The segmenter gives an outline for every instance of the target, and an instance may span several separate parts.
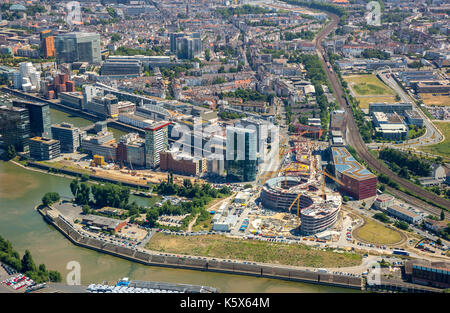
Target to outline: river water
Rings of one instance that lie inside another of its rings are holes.
[[[0,162],[0,235],[9,240],[20,254],[24,253],[25,249],[30,249],[36,264],[45,263],[49,269],[58,270],[62,274],[64,281],[69,271],[66,267],[68,262],[73,261],[79,262],[81,266],[81,284],[98,283],[105,281],[112,283],[123,277],[128,277],[132,279],[211,286],[217,288],[222,292],[355,292],[350,289],[340,288],[254,277],[226,274],[146,266],[84,248],[75,246],[54,228],[46,223],[43,219],[33,208],[40,203],[43,195],[50,191],[58,192],[62,196],[71,196],[69,184],[71,179],[25,169],[10,163]],[[52,123],[67,121],[79,127],[88,126],[91,122],[82,118],[74,117],[69,114],[51,109]],[[146,204],[147,198],[135,198],[141,206]],[[124,133],[111,129],[115,134],[116,138]]]

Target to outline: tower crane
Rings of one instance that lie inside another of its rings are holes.
[[[330,174],[323,170],[321,172],[323,173],[322,190],[322,196],[323,200],[326,200],[325,187],[325,176],[326,176],[337,182],[338,184],[343,185],[344,185],[344,183],[338,179],[334,177]]]

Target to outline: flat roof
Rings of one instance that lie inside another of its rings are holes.
[[[345,147],[332,147],[333,162],[337,171],[341,173],[356,179],[359,180],[364,180],[372,178],[376,178],[376,176],[369,171],[354,159],[352,155],[348,151]]]

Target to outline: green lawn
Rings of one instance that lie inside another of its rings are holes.
[[[360,107],[364,109],[369,107],[369,103],[374,102],[396,102],[395,97],[396,93],[382,82],[382,81],[378,79],[376,75],[370,74],[368,75],[354,75],[344,76],[344,80],[347,82],[350,89],[353,90],[355,96],[360,103]]]
[[[354,231],[354,236],[364,241],[375,244],[381,244],[388,245],[397,243],[401,241],[402,237],[401,233],[397,231],[388,228],[380,223],[377,222],[370,219],[366,219],[365,225],[359,228]]]
[[[330,250],[319,250],[303,244],[292,244],[292,245],[254,240],[243,240],[231,238],[220,235],[194,236],[185,237],[181,236],[167,235],[159,233],[153,235],[146,248],[156,251],[180,254],[242,260],[275,264],[280,264],[296,266],[317,267],[344,267],[355,266],[361,264],[362,256],[359,254],[346,252],[342,253],[333,252]]]
[[[446,122],[432,122],[441,130],[445,137],[444,141],[438,144],[428,146],[424,146],[419,149],[421,150],[430,153],[434,154],[439,155],[445,158],[450,159],[450,123]]]

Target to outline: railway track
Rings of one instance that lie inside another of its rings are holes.
[[[321,62],[324,68],[329,81],[335,93],[336,99],[340,108],[346,110],[344,126],[342,130],[346,137],[348,144],[354,147],[358,155],[373,169],[388,176],[402,187],[430,202],[437,204],[449,210],[450,206],[450,201],[440,197],[433,193],[429,192],[409,181],[402,179],[388,168],[379,160],[372,155],[369,151],[361,136],[353,116],[353,112],[348,104],[343,88],[336,74],[327,66],[328,58],[322,45],[322,40],[330,33],[336,29],[340,18],[336,14],[327,13],[332,21],[317,37],[315,41],[315,47]],[[407,202],[412,202],[415,198],[400,191],[396,190],[396,195],[400,198],[410,200]],[[433,208],[429,205],[424,208],[422,203],[421,207],[434,215],[441,209]]]

